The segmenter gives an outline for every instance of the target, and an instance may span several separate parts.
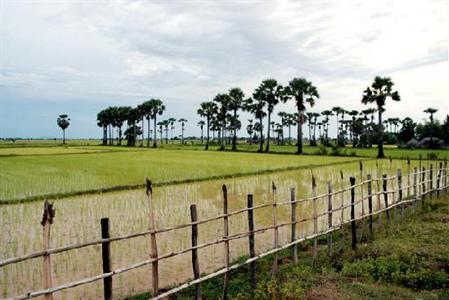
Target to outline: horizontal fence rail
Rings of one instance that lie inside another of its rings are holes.
[[[147,189],[150,230],[109,238],[109,219],[102,220],[102,238],[55,248],[48,248],[49,240],[44,241],[44,250],[31,253],[21,256],[0,260],[0,268],[9,265],[41,257],[44,259],[43,269],[44,289],[28,292],[8,299],[26,299],[41,296],[51,300],[53,293],[102,280],[104,281],[104,299],[112,299],[112,277],[125,272],[150,265],[152,269],[152,283],[151,294],[154,299],[161,299],[191,286],[196,286],[196,299],[201,298],[199,283],[220,275],[225,275],[223,298],[226,298],[226,287],[228,283],[230,271],[250,263],[252,269],[258,259],[272,254],[276,255],[273,270],[277,269],[277,252],[292,247],[294,262],[297,262],[296,244],[314,239],[314,257],[316,253],[316,239],[341,229],[344,224],[355,226],[355,222],[366,219],[370,221],[369,227],[372,235],[372,217],[384,213],[390,222],[390,210],[396,218],[396,210],[400,210],[400,216],[402,221],[405,205],[411,205],[414,209],[418,201],[423,202],[427,194],[438,195],[446,193],[449,187],[449,171],[446,161],[435,168],[417,168],[405,174],[399,169],[396,175],[385,175],[376,178],[366,173],[366,180],[356,183],[355,178],[351,176],[351,183],[345,187],[342,180],[340,189],[334,189],[328,181],[327,193],[316,196],[316,185],[313,177],[312,197],[296,199],[294,187],[291,189],[290,200],[277,202],[276,187],[273,182],[271,202],[252,206],[252,195],[248,195],[248,207],[228,212],[227,203],[227,187],[223,186],[224,209],[223,214],[197,221],[196,206],[191,206],[192,222],[156,229],[151,182],[147,181]],[[96,245],[102,245],[103,273],[57,286],[52,286],[51,273],[51,255]],[[160,294],[159,284],[158,261],[192,252],[192,265],[194,273],[194,279]],[[119,269],[111,270],[110,255],[110,243],[144,236],[150,236],[149,259],[138,262]],[[161,254],[157,253],[157,234],[188,228],[192,230],[192,246],[177,251]],[[200,275],[197,250],[217,244],[224,244],[223,268],[206,275]],[[198,245],[198,225],[207,223],[222,219],[225,227],[224,236]],[[250,247],[250,257],[242,262],[231,264],[229,260],[229,241],[248,238]],[[229,217],[248,212],[249,231],[230,234],[227,230]],[[274,235],[273,246],[267,251],[258,254],[254,253],[254,235],[273,230]],[[254,229],[253,211],[268,207],[272,208],[272,225]],[[42,224],[44,231],[49,234],[54,214],[53,205],[45,202],[44,218]],[[314,208],[311,217],[297,218],[296,205],[300,203],[312,203]],[[296,224],[314,222],[314,233],[298,238],[296,232]],[[291,220],[287,222],[277,222],[277,206],[291,206]],[[291,227],[291,237],[287,243],[279,244],[278,229],[283,227]],[[318,214],[315,207],[316,200],[328,198],[328,208]],[[317,220],[328,215],[328,226],[318,231]],[[357,240],[355,230],[352,226],[352,245],[355,250]],[[344,196],[349,191],[351,195],[351,202],[345,205]],[[333,222],[332,214],[338,212],[341,216],[339,222]],[[332,238],[328,238],[328,254],[332,255]],[[349,219],[344,219],[344,212],[350,210],[351,214]],[[355,191],[359,187],[361,194],[356,200]],[[365,204],[369,206],[369,211],[365,212]],[[356,211],[361,204],[362,213]]]

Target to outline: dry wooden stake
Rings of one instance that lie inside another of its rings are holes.
[[[329,180],[327,184],[328,186],[328,226],[329,230],[333,227],[332,220],[333,219],[332,212],[333,211],[332,204],[332,186],[330,181]],[[333,252],[332,237],[332,233],[329,233],[328,236],[328,256],[332,256]]]
[[[430,164],[429,173],[429,185],[430,185],[429,189],[430,195],[433,195],[434,190],[433,175],[433,164]]]
[[[273,247],[278,249],[279,245],[279,232],[277,226],[277,213],[276,192],[276,187],[273,181],[272,183],[272,221],[274,229],[272,230],[274,230],[273,235],[274,233]],[[276,274],[278,270],[278,254],[277,251],[274,255],[273,270],[273,274]]]
[[[416,167],[414,167],[413,180],[413,193],[415,202],[414,200],[413,205],[413,212],[417,211],[416,210],[416,206],[417,200],[419,198],[417,184],[417,180],[418,172]]]
[[[194,279],[199,279],[200,277],[200,271],[198,257],[198,249],[194,248],[192,250],[192,265],[193,269]],[[192,224],[191,227],[191,243],[192,247],[196,247],[198,244],[198,225],[196,224]],[[197,222],[197,214],[196,205],[192,204],[190,207],[191,218],[191,222],[193,223]],[[201,288],[200,283],[196,284],[195,285],[195,298],[196,300],[200,300],[201,298]]]
[[[410,179],[410,165],[411,163],[409,158],[407,155],[407,197],[410,197],[410,188],[411,184]]]
[[[425,167],[422,167],[422,189],[421,187],[422,192],[421,194],[422,198],[421,205],[424,206],[424,201],[426,194],[426,184],[425,180],[426,176],[424,175],[426,175],[426,171]]]
[[[107,273],[111,272],[110,253],[110,242],[109,241],[102,243],[102,257],[103,273]],[[104,289],[104,300],[108,300],[112,299],[112,277],[106,277],[103,279]],[[101,218],[101,239],[110,239],[109,224],[109,218]]]
[[[384,197],[384,204],[386,209],[385,213],[386,211],[387,222],[391,221],[390,220],[390,215],[388,207],[389,207],[388,200],[387,183],[387,176],[388,175],[384,174],[382,176],[383,193]]]
[[[351,223],[352,243],[352,249],[355,250],[356,250],[356,245],[357,241],[356,234],[356,229],[355,210],[355,187],[354,187],[356,179],[354,178],[356,177],[350,177],[351,191]]]
[[[153,197],[152,182],[146,178],[146,182],[147,188],[146,190],[148,206],[149,230],[151,231],[155,231],[155,217],[153,201]],[[153,297],[159,295],[159,283],[158,266],[158,262],[156,259],[152,264],[152,293]],[[155,259],[158,257],[158,251],[157,246],[156,233],[152,232],[150,235],[150,258]]]
[[[248,225],[249,237],[248,235],[249,243],[249,254],[250,258],[254,258],[256,254],[255,255],[255,250],[254,227],[254,223],[253,200],[253,196],[252,194],[248,194],[247,198],[248,218]],[[254,293],[253,295],[255,288],[256,290],[256,281],[255,274],[256,264],[254,260],[253,262],[251,262],[249,267],[251,286],[251,294],[253,299]]]
[[[225,257],[224,260],[225,268],[229,268],[230,262],[230,257],[229,240],[227,240],[227,239],[229,235],[229,223],[227,213],[228,215],[228,202],[227,189],[226,185],[222,185],[223,197],[223,209],[224,219],[223,217],[224,223],[224,235],[223,237],[225,238],[224,245],[224,253]],[[225,272],[224,277],[222,299],[227,299],[227,293],[229,282],[229,272]]]
[[[439,168],[437,178],[437,187],[436,185],[437,192],[437,196],[441,195],[440,194],[440,185],[441,177],[442,167],[443,163],[441,162],[440,161]]]
[[[41,223],[43,227],[43,245],[44,251],[50,249],[50,238],[51,226],[53,222],[53,219],[55,215],[55,210],[53,207],[53,203],[50,204],[48,201],[45,201],[44,206],[43,217]],[[43,257],[43,271],[44,279],[43,277],[44,285],[44,289],[52,288],[52,281],[51,258],[49,254],[48,254]],[[53,293],[45,294],[45,300],[53,300]]]
[[[291,188],[290,192],[291,206],[291,223],[292,221],[291,228],[291,242],[297,241],[296,240],[296,212],[295,192],[295,188]],[[295,243],[292,247],[292,253],[293,263],[296,264],[298,263],[298,259],[297,244]]]
[[[343,173],[340,169],[340,189],[341,191],[340,196],[341,196],[340,201],[340,209],[341,215],[340,220],[340,224],[341,230],[340,228],[341,234],[341,246],[340,251],[341,253],[344,249],[344,231],[343,227],[344,221],[344,191],[343,193],[344,187],[344,182]]]

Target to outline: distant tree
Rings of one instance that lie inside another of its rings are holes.
[[[430,134],[431,142],[432,144],[433,136],[433,131],[434,119],[434,115],[438,110],[439,109],[431,108],[430,107],[425,110],[424,111],[424,112],[429,114],[431,116],[429,116],[431,127],[430,127],[431,129]]]
[[[217,112],[218,108],[215,102],[210,101],[208,102],[203,102],[200,104],[200,108],[197,110],[197,114],[201,116],[202,117],[206,118],[206,133],[207,131],[206,138],[206,143],[205,150],[208,150],[209,144],[210,134],[209,136],[211,125],[210,123],[213,117]]]
[[[233,116],[234,124],[232,125],[237,125],[238,116],[237,114],[238,110],[242,108],[245,95],[243,91],[239,88],[233,88],[229,90],[230,101],[229,102],[229,109],[233,112]],[[233,131],[232,148],[233,152],[237,150],[236,142],[237,138],[237,130],[236,126],[232,126],[231,126]]]
[[[162,146],[163,140],[163,135],[165,123],[164,121],[161,121],[157,123],[157,126],[159,126],[158,132],[160,133],[160,142]]]
[[[332,111],[336,117],[336,122],[337,126],[336,129],[336,133],[337,139],[338,139],[340,135],[339,129],[340,125],[339,127],[340,122],[339,117],[342,113],[344,111],[341,107],[337,106],[336,106],[332,108]]]
[[[127,121],[128,127],[127,132],[125,135],[127,139],[127,146],[129,146],[134,147],[136,144],[137,136],[141,134],[141,129],[140,127],[136,125],[136,123],[139,119],[139,112],[137,108],[133,108],[129,110],[128,109]]]
[[[168,119],[169,125],[170,125],[171,135],[172,143],[174,143],[174,136],[175,122],[177,121],[176,119],[171,117],[171,118]]]
[[[217,94],[213,100],[218,106],[217,118],[220,123],[221,130],[220,143],[221,144],[219,150],[225,150],[225,132],[227,117],[231,100],[231,97],[227,94]]]
[[[323,120],[324,132],[324,144],[327,145],[329,144],[329,137],[328,133],[329,129],[329,124],[330,118],[333,114],[334,113],[330,110],[323,110],[325,111],[321,112],[321,116],[322,115],[326,118]]]
[[[406,143],[415,137],[415,130],[416,124],[411,118],[407,117],[402,120],[402,127],[399,133],[398,138],[399,142],[404,143]]]
[[[63,133],[63,144],[65,144],[65,130],[69,127],[70,123],[70,119],[67,114],[61,114],[63,115],[59,115],[58,119],[57,117],[57,122],[58,126],[62,129]]]
[[[122,127],[127,118],[128,115],[130,110],[131,110],[131,107],[127,106],[129,107],[119,107],[117,108],[114,122],[115,125],[118,129],[118,145],[121,145],[122,139]]]
[[[308,112],[305,114],[307,118],[306,118],[308,125],[309,139],[309,143],[312,144],[312,139],[313,141],[312,135],[313,121],[314,117],[314,113],[312,112]]]
[[[101,110],[97,115],[97,126],[101,127],[103,130],[102,146],[103,145],[107,145],[107,131],[108,121],[106,113],[106,110]]]
[[[400,97],[398,92],[392,90],[394,84],[392,80],[388,77],[382,77],[376,76],[371,86],[366,89],[363,93],[362,102],[364,104],[374,103],[377,105],[378,115],[378,127],[379,131],[378,152],[377,158],[385,158],[383,144],[384,143],[383,138],[382,114],[385,110],[386,99],[390,98],[395,101],[400,101]]]
[[[443,123],[441,127],[441,128],[443,139],[447,145],[448,143],[449,145],[449,115],[446,115],[446,118],[445,118]]]
[[[197,123],[198,128],[199,126],[201,130],[201,145],[203,144],[203,140],[204,134],[203,136],[203,131],[205,124],[206,123],[202,120]]]
[[[149,100],[151,104],[151,118],[153,119],[154,129],[154,133],[153,148],[155,148],[157,147],[156,136],[156,129],[157,119],[157,115],[162,115],[165,110],[165,105],[163,105],[163,102],[159,99],[153,99]],[[161,138],[161,142],[162,144],[162,140]]]
[[[182,118],[177,121],[180,123],[181,123],[181,144],[184,144],[184,136],[185,124],[187,123],[187,119],[183,118]]]
[[[295,78],[289,82],[289,85],[286,89],[285,93],[294,100],[297,108],[297,149],[296,154],[300,154],[303,152],[302,145],[302,126],[304,122],[304,113],[306,109],[305,103],[309,103],[312,108],[319,97],[319,94],[316,87],[309,81],[303,78]]]
[[[265,104],[266,104],[258,94],[256,91],[253,95],[253,98],[250,98],[246,99],[244,109],[249,112],[253,114],[258,121],[254,124],[254,128],[253,128],[255,132],[259,132],[259,147],[258,152],[262,152],[263,150],[264,137],[263,136],[263,118],[267,115],[264,110]]]
[[[348,113],[351,117],[351,122],[352,120],[351,129],[351,135],[350,137],[353,148],[357,146],[357,142],[355,140],[355,134],[353,129],[358,129],[358,128],[355,123],[357,119],[356,119],[359,114],[360,113],[356,110],[352,110]]]
[[[253,143],[252,142],[252,139],[254,131],[253,119],[252,121],[252,119],[248,119],[248,124],[246,128],[247,132],[249,136],[249,144]]]
[[[274,108],[280,101],[284,102],[285,96],[284,89],[275,79],[269,78],[270,79],[263,80],[261,84],[257,87],[253,95],[254,98],[257,98],[258,101],[262,101],[266,103],[267,107],[268,124],[267,133],[267,140],[265,152],[269,152],[270,142],[271,119],[271,115],[273,112]]]

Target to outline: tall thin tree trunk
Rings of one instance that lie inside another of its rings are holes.
[[[210,128],[209,121],[209,117],[207,117],[206,123],[207,126],[206,131],[207,129],[207,134],[206,143],[205,150],[208,150],[209,142]]]
[[[235,125],[237,124],[235,124],[234,123],[233,129],[233,135],[232,146],[232,150],[235,151],[237,150],[236,145],[236,138],[237,138],[236,134],[236,130],[237,130]],[[237,118],[237,111],[235,108],[234,113],[234,120],[233,120],[234,122],[235,123]]]
[[[383,144],[383,136],[382,117],[382,108],[380,107],[378,107],[378,122],[379,126],[378,130],[379,134],[378,149],[378,154],[377,158],[383,158],[385,157],[384,153]]]
[[[269,152],[270,141],[270,137],[271,123],[270,125],[271,117],[271,113],[272,112],[268,111],[268,123],[267,138],[267,142],[265,152]]]
[[[203,125],[201,125],[201,145],[203,145]]]
[[[121,145],[122,137],[122,126],[119,126],[118,130],[119,128],[119,132],[118,135],[119,133],[119,138],[118,145],[122,146]]]
[[[302,125],[301,119],[302,120],[303,111],[299,110],[298,111],[297,130],[297,150],[296,154],[302,154],[303,151],[302,146]]]
[[[65,129],[63,129],[63,144],[65,144]]]
[[[225,137],[224,133],[225,129],[225,122],[223,119],[222,124],[220,136],[221,145],[220,150],[225,150]]]
[[[103,125],[103,139],[102,143],[103,145],[107,145],[107,126],[105,125]]]
[[[259,119],[260,123],[260,139],[259,148],[258,152],[263,152],[263,133],[262,118]]]
[[[157,127],[156,120],[157,118],[155,113],[153,120],[154,120],[154,124],[153,128],[154,132],[153,131],[154,137],[153,144],[153,148],[156,148],[157,146],[157,141],[156,143],[157,137]]]
[[[149,147],[150,143],[150,126],[151,128],[150,123],[150,117],[148,114],[147,123],[147,147]]]
[[[291,125],[288,126],[289,130],[289,144],[291,144]]]

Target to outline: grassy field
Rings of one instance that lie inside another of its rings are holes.
[[[354,160],[358,158],[340,157],[302,156],[267,154],[263,155],[254,153],[206,151],[178,151],[159,149],[146,149],[146,150],[60,155],[13,156],[0,158],[0,199],[5,200],[24,199],[41,195],[71,193],[83,191],[105,189],[120,186],[129,186],[142,185],[147,177],[157,183],[214,178],[225,176],[251,174],[260,172],[323,165]],[[49,147],[49,151],[56,150]]]
[[[312,264],[311,244],[303,244],[299,254],[299,264],[295,266],[291,263],[289,251],[284,251],[281,256],[281,265],[279,273],[274,277],[270,274],[273,257],[257,261],[257,288],[254,292],[254,299],[328,299],[343,300],[373,299],[377,300],[390,299],[419,299],[438,300],[449,299],[449,249],[446,244],[449,233],[449,196],[443,198],[427,201],[424,207],[413,214],[410,207],[407,212],[406,223],[388,225],[384,227],[375,226],[375,240],[360,244],[356,253],[350,249],[350,236],[345,236],[346,243],[342,249],[340,234],[333,235],[338,244],[336,255],[330,258],[326,255],[326,237],[320,240],[322,246],[316,264]],[[247,267],[231,272],[229,290],[230,299],[249,299],[251,295]],[[202,294],[205,299],[220,299],[223,278],[219,277],[202,283]],[[176,295],[175,299],[191,299],[194,295],[194,289],[190,288]],[[149,294],[142,294],[128,299],[146,299]]]

